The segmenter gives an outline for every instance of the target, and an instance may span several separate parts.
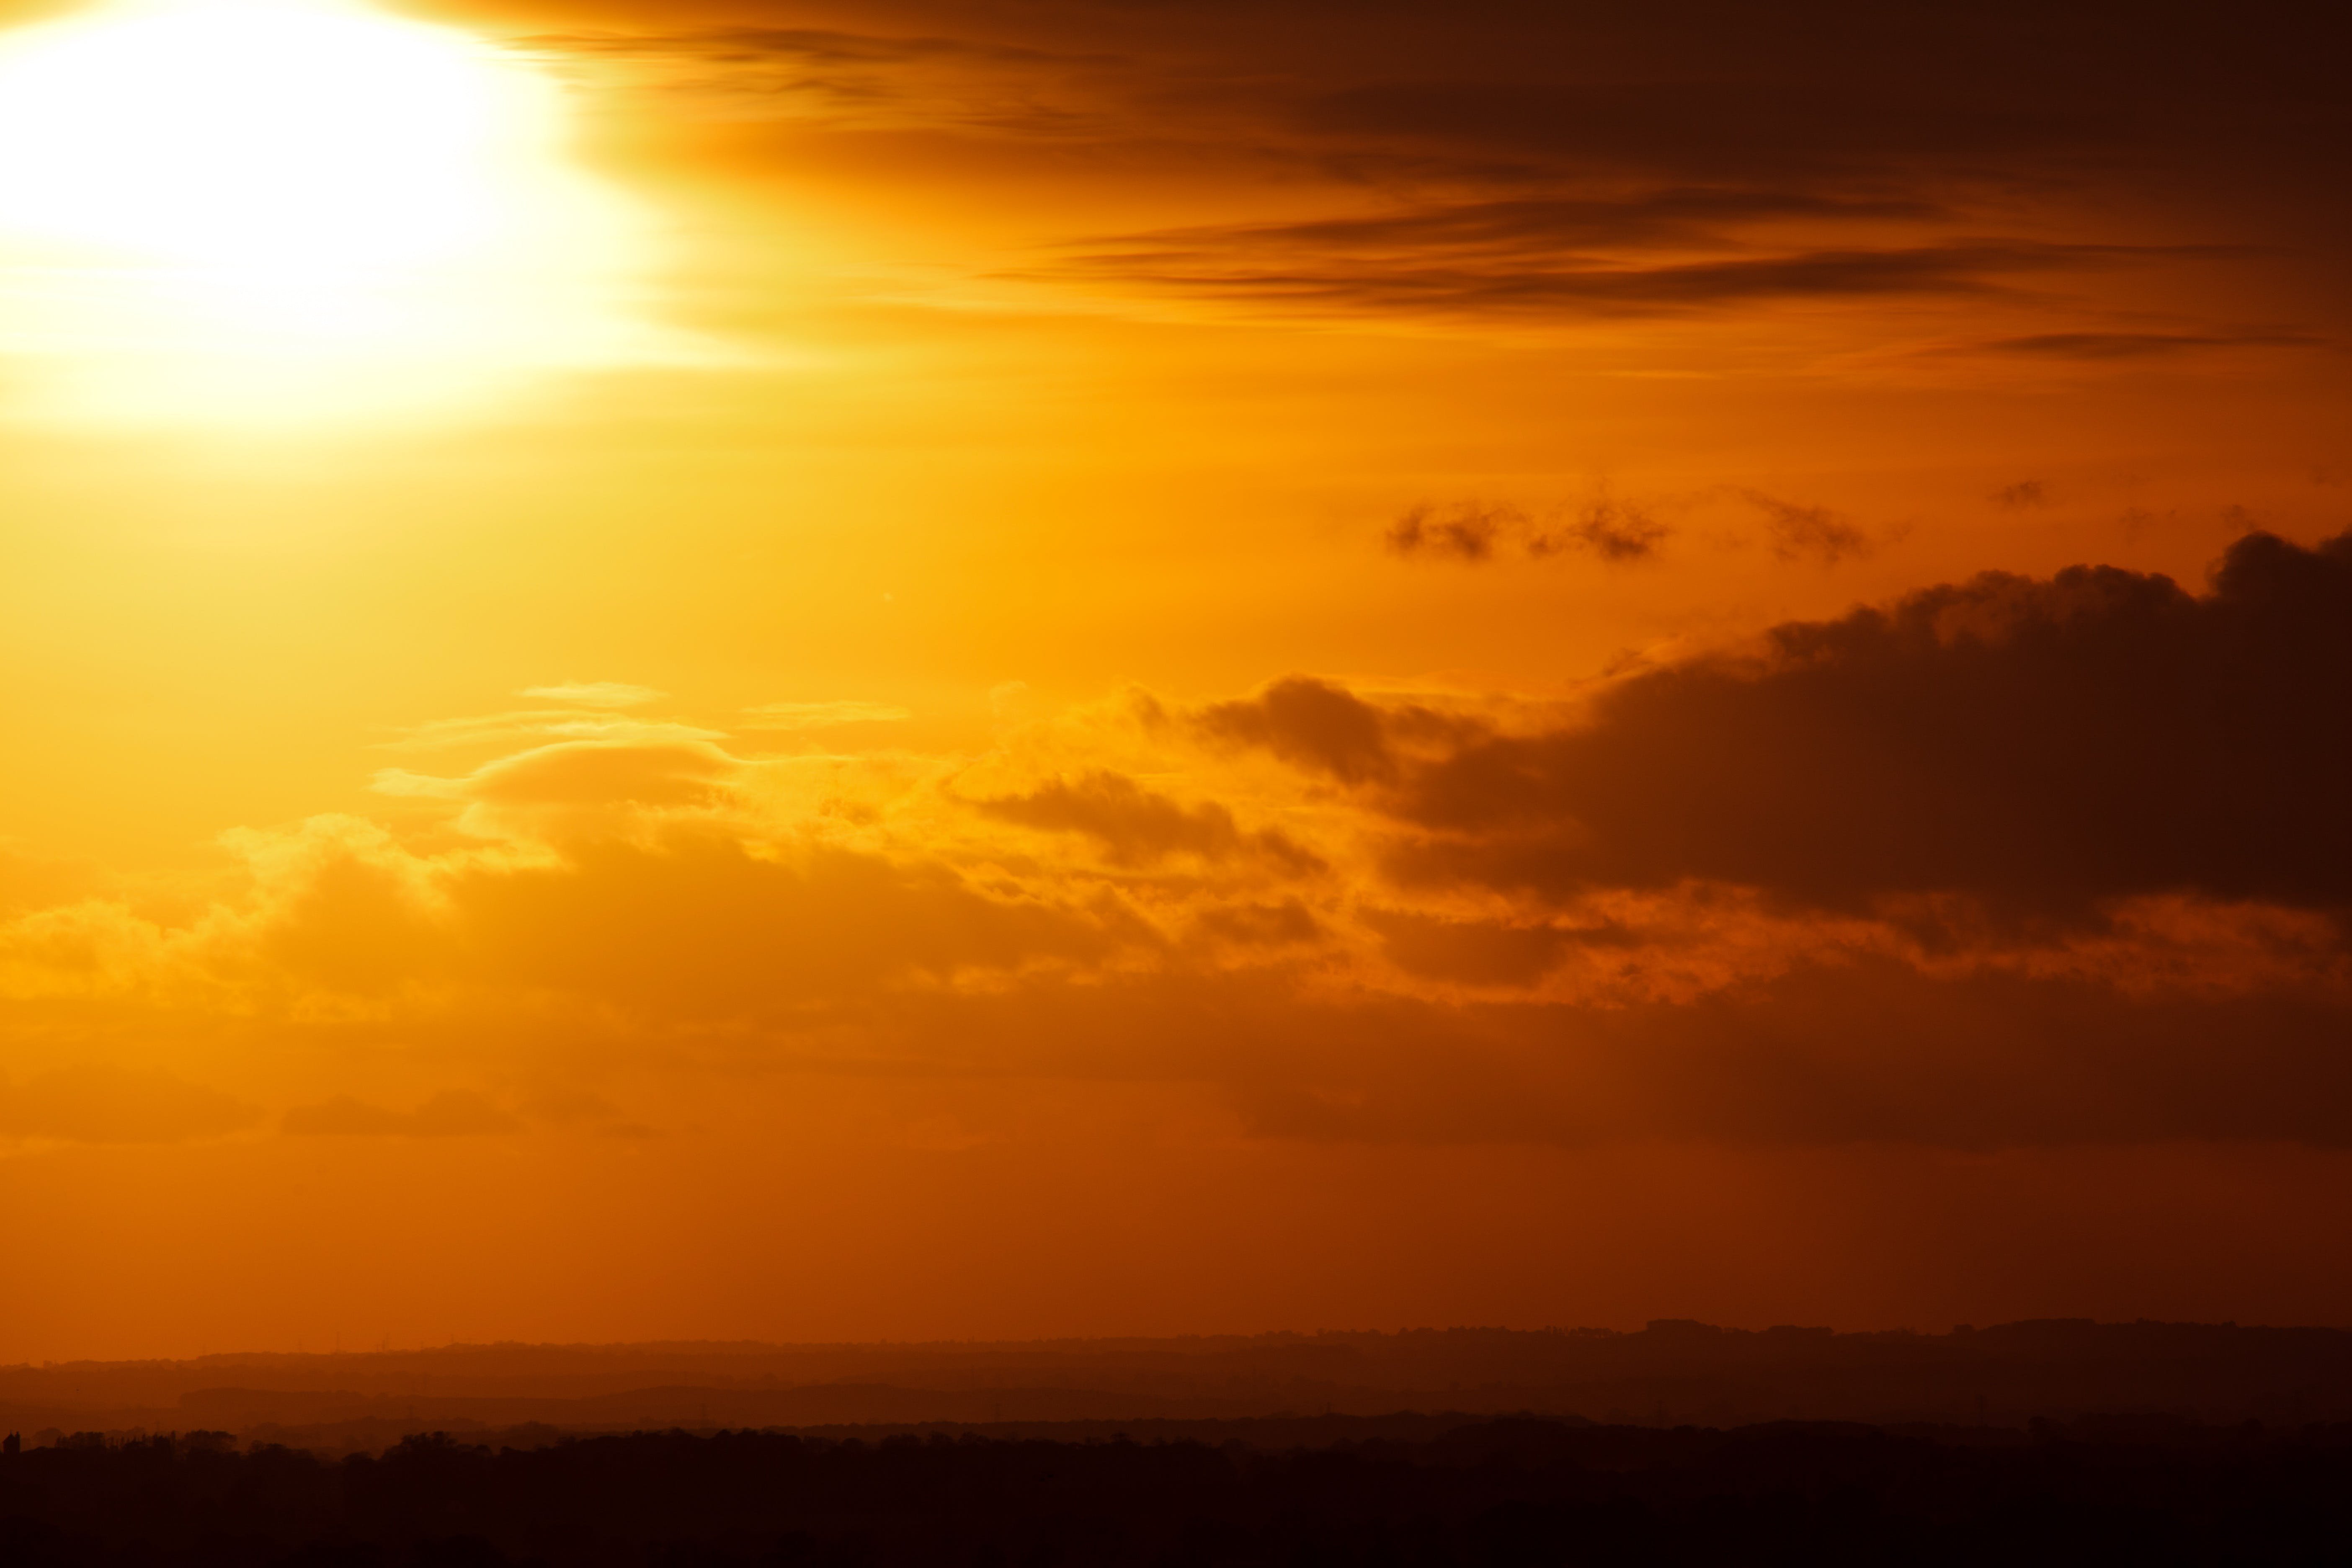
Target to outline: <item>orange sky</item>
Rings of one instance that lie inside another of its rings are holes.
[[[0,1255],[11,1259],[0,1361],[489,1339],[968,1337],[1698,1319],[1871,1327],[2066,1314],[2351,1323],[2352,1039],[2352,565],[2340,23],[2133,7],[1254,3],[719,4],[153,0],[258,28],[310,7],[473,65],[556,118],[468,153],[489,214],[450,258],[373,252],[415,225],[268,172],[306,146],[405,171],[447,107],[395,81],[341,153],[341,58],[237,44],[265,116],[236,198],[159,227],[140,149],[204,143],[226,98],[122,95],[128,165],[0,98],[0,133],[64,161],[70,197],[0,188]],[[13,22],[137,8],[13,5]]]

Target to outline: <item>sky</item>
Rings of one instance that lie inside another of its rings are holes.
[[[2352,1323],[2352,456],[2345,22],[2292,6],[1254,1],[118,0],[0,9],[0,1361],[520,1341],[967,1339],[1455,1325],[1632,1327],[1656,1317],[1884,1329],[2061,1316]]]

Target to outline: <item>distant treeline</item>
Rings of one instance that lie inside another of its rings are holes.
[[[1779,1419],[2010,1425],[2115,1409],[2162,1410],[2222,1425],[2254,1418],[2273,1426],[2352,1419],[2352,1331],[2049,1320],[1929,1334],[1780,1328],[1749,1331],[1663,1320],[1636,1333],[1486,1329],[992,1343],[780,1346],[748,1344],[498,1345],[331,1354],[210,1356],[191,1361],[0,1367],[0,1429],[226,1429],[306,1447],[375,1447],[420,1430],[487,1432],[535,1423],[578,1432],[892,1425],[1103,1422],[1427,1413],[1578,1415],[1613,1425],[1729,1426]]]
[[[2342,1564],[2352,1543],[2352,1426],[2218,1428],[2147,1420],[2040,1424],[2030,1433],[1779,1423],[1728,1430],[1576,1426],[1523,1417],[1464,1426],[1428,1442],[1374,1441],[1274,1453],[1238,1443],[889,1438],[877,1444],[748,1432],[618,1436],[495,1451],[434,1435],[342,1460],[271,1446],[240,1451],[221,1434],[110,1442],[94,1436],[0,1454],[0,1561],[14,1568],[1515,1568],[1542,1564]]]

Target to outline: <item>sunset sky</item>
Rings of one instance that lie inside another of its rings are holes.
[[[0,79],[0,1362],[518,1340],[985,1338],[1467,1324],[1919,1327],[2051,1315],[2352,1324],[2352,99],[2343,19],[2289,5],[1288,0],[143,0],[10,5]]]

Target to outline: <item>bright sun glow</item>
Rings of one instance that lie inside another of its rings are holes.
[[[154,416],[285,418],[427,403],[531,366],[642,359],[659,348],[616,302],[642,241],[631,210],[564,161],[558,89],[528,62],[461,32],[385,16],[355,0],[120,0],[88,15],[12,35],[0,51],[0,352],[38,356],[79,411]]]

